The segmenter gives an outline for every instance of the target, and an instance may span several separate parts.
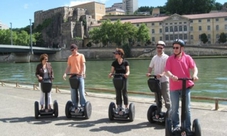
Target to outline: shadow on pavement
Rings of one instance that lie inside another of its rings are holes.
[[[152,127],[155,129],[165,129],[165,126],[162,124],[158,123],[150,124],[149,122],[145,122],[137,124],[131,124],[133,123],[128,121],[122,120],[115,120],[111,121],[107,118],[105,118],[97,120],[91,121],[72,118],[73,119],[66,119],[69,120],[73,120],[70,122],[58,123],[54,125],[60,126],[62,125],[66,125],[69,127],[74,127],[83,128],[94,127],[95,125],[102,124],[102,126],[100,127],[90,129],[91,132],[94,132],[107,131],[111,133],[117,134],[122,133],[128,131],[130,131],[134,129],[148,128]],[[114,124],[110,126],[109,126],[110,124]]]
[[[59,118],[53,117],[44,116],[46,117],[39,117],[37,120],[34,116],[30,116],[28,117],[20,117],[4,118],[0,118],[0,122],[1,121],[5,123],[17,123],[26,122],[30,124],[46,124],[54,122],[52,121],[57,121],[62,119],[66,117],[57,117]]]

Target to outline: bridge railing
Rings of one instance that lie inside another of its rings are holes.
[[[7,84],[11,84],[9,85],[14,86],[14,84],[16,88],[25,87],[27,86],[31,88],[31,85],[33,90],[39,90],[38,85],[39,84],[20,82],[3,81],[0,81],[0,85],[2,86],[6,86]],[[192,101],[193,100],[197,100],[214,101],[215,107],[214,111],[219,109],[219,103],[220,101],[224,101],[227,102],[227,98],[213,97],[196,96],[191,96]],[[115,90],[110,89],[98,88],[84,88],[92,92],[96,92],[111,93],[115,93]],[[150,92],[142,92],[132,91],[128,91],[128,95],[129,94],[137,95],[154,96],[154,93]],[[54,85],[53,83],[52,88],[53,90],[54,88],[56,93],[61,93],[60,89],[68,89],[71,87],[64,85]],[[85,91],[86,95],[88,95],[87,91],[86,93]]]

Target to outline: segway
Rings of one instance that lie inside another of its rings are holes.
[[[180,131],[176,131],[174,132],[172,128],[172,124],[171,119],[167,118],[165,125],[165,136],[201,136],[201,129],[198,119],[194,119],[192,129],[192,131],[188,133],[186,133],[186,114],[187,114],[185,109],[186,105],[186,98],[185,100],[186,94],[186,81],[189,80],[193,80],[190,78],[178,78],[178,80],[182,80],[182,96],[181,100],[182,105],[181,112],[181,124]]]
[[[116,104],[113,102],[111,102],[109,106],[108,112],[109,120],[120,119],[125,119],[131,121],[133,121],[135,117],[135,107],[133,103],[130,103],[129,105],[129,109],[124,109],[121,104],[120,110],[117,110]],[[113,81],[114,86],[117,92],[118,91],[122,91],[122,90],[124,86],[124,74],[120,74],[116,73],[115,74],[111,74],[114,76]]]
[[[168,114],[168,110],[165,112],[162,111],[162,107],[161,90],[161,85],[160,81],[156,78],[156,75],[150,75],[150,77],[147,82],[151,92],[156,93],[156,97],[157,97],[155,101],[156,101],[156,104],[152,104],[149,108],[147,112],[147,118],[150,123],[161,122],[159,123],[164,123],[165,121],[165,119]]]
[[[65,109],[65,114],[67,118],[76,117],[81,116],[79,117],[84,117],[85,119],[89,119],[91,115],[92,109],[91,103],[88,100],[85,104],[85,106],[82,106],[74,105],[72,101],[69,100],[66,104]],[[69,78],[69,82],[72,89],[75,89],[76,93],[76,99],[78,103],[79,101],[79,95],[78,97],[79,93],[78,90],[80,82],[78,76],[80,75],[74,74],[67,74],[72,76]],[[77,108],[77,111],[74,110]]]
[[[58,104],[56,100],[54,101],[53,105],[53,109],[48,109],[48,92],[49,94],[52,88],[52,83],[50,79],[43,79],[41,83],[41,89],[43,92],[44,94],[45,92],[45,108],[42,110],[43,109],[39,110],[39,105],[38,101],[35,101],[34,105],[35,109],[35,116],[36,120],[39,116],[51,116],[58,117]]]

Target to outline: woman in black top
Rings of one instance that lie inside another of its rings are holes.
[[[117,59],[113,61],[111,67],[111,72],[109,74],[109,78],[111,78],[113,73],[119,73],[123,74],[124,80],[124,86],[122,90],[120,91],[116,90],[116,98],[117,110],[119,111],[123,110],[121,109],[122,105],[122,97],[121,92],[123,93],[123,97],[124,101],[125,109],[128,110],[128,104],[127,87],[127,79],[130,73],[129,63],[128,61],[124,59],[124,53],[123,49],[118,48],[117,47],[115,52],[113,52],[115,56],[115,59]],[[116,74],[115,76],[117,76]]]

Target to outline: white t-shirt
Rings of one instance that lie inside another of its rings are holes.
[[[155,75],[163,73],[165,69],[166,62],[169,56],[166,54],[164,53],[160,56],[157,55],[153,56],[153,57],[150,62],[149,67],[153,69],[152,70],[154,74]],[[159,77],[160,82],[164,82],[169,81],[169,78],[165,75],[163,76],[160,78]]]

